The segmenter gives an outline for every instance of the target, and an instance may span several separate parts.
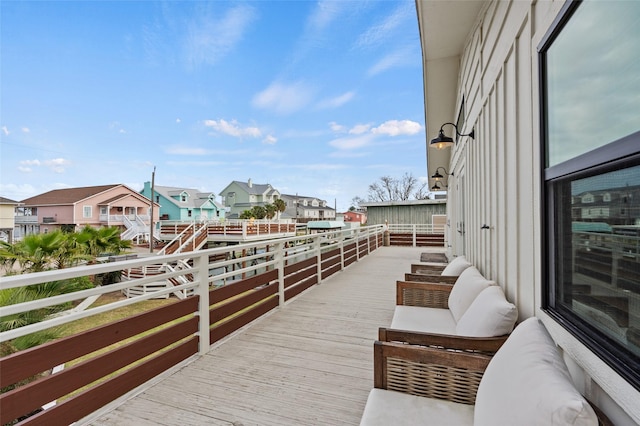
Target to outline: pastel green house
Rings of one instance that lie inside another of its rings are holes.
[[[218,220],[225,217],[225,209],[215,200],[216,196],[214,193],[202,192],[196,189],[162,186],[154,185],[154,199],[160,206],[160,220],[190,221]],[[151,198],[151,182],[145,182],[141,194]]]
[[[222,203],[229,213],[227,217],[231,219],[236,218],[246,210],[250,210],[254,206],[264,206],[267,204],[272,204],[277,199],[281,197],[281,193],[269,184],[254,184],[250,178],[247,182],[233,181],[220,192],[222,199]]]

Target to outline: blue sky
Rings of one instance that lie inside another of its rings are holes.
[[[426,180],[424,112],[421,58],[415,1],[298,1],[201,1],[165,2],[141,1],[3,1],[1,5],[0,195],[16,201],[57,188],[123,183],[139,191],[156,166],[156,185],[196,188],[217,194],[233,180],[269,183],[282,193],[316,196],[345,211],[355,196],[366,198],[368,185],[385,175],[399,178],[407,172]]]

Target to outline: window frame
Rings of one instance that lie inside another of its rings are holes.
[[[558,323],[631,384],[635,389],[640,390],[640,372],[630,366],[638,364],[638,358],[622,345],[588,323],[574,312],[561,305],[555,305],[558,285],[555,280],[557,270],[555,263],[559,240],[555,238],[557,224],[555,188],[564,181],[571,181],[592,175],[597,175],[640,164],[640,131],[636,132],[558,164],[548,166],[547,157],[548,128],[547,123],[547,71],[546,53],[583,1],[567,1],[537,47],[538,58],[540,133],[541,180],[540,185],[542,244],[541,264],[542,268],[542,309]]]

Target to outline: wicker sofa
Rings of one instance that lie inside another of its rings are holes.
[[[467,260],[464,256],[458,256],[452,260],[449,264],[445,265],[423,264],[415,264],[411,266],[411,273],[405,274],[405,280],[410,281],[433,282],[441,282],[454,284],[463,271],[472,265]]]
[[[361,426],[430,424],[445,425],[611,425],[606,416],[588,402],[576,389],[558,349],[542,323],[536,317],[525,320],[517,327],[494,356],[470,352],[462,346],[453,350],[443,349],[436,344],[429,347],[377,341],[374,345],[374,387],[369,394],[361,420]]]
[[[390,327],[380,329],[380,341],[404,341],[411,338],[407,335],[422,333],[487,338],[502,336],[502,343],[512,330],[517,320],[518,314],[516,306],[507,300],[501,287],[493,281],[486,279],[475,267],[471,266],[463,271],[455,285],[436,283],[422,283],[402,281],[397,281],[397,299],[393,318]]]

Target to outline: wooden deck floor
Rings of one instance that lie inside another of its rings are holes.
[[[384,247],[304,293],[276,312],[258,321],[214,348],[210,352],[109,412],[88,423],[96,425],[279,425],[358,425],[372,382],[373,345],[378,327],[390,324],[395,304],[395,282],[410,270],[410,263],[419,262],[421,253],[443,251],[437,248]]]

